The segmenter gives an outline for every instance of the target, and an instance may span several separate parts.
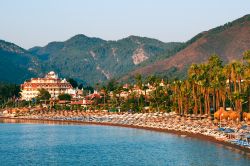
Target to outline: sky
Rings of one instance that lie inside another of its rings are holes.
[[[184,42],[188,40],[199,33],[234,20],[247,14],[250,14],[250,0],[0,0],[0,39],[14,43],[26,49],[36,46],[44,46],[50,42],[55,41],[64,41],[77,34],[84,34],[91,37],[99,37],[106,40],[118,40],[126,37],[132,35],[148,37],[158,39],[164,42],[169,42],[173,41]]]

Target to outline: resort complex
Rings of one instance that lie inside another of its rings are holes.
[[[249,79],[250,75],[250,52],[247,51],[243,54],[245,62],[234,62],[224,65],[218,56],[212,55],[206,63],[198,65],[194,64],[188,69],[188,79],[184,80],[177,80],[169,81],[159,77],[151,76],[144,78],[138,74],[135,78],[134,83],[121,84],[114,80],[112,80],[106,85],[91,90],[87,88],[77,95],[70,93],[73,89],[71,84],[65,80],[60,80],[54,72],[50,72],[43,78],[32,79],[21,85],[22,93],[21,91],[22,99],[30,100],[40,95],[40,87],[52,95],[47,98],[48,102],[46,107],[38,97],[37,103],[29,103],[29,107],[6,107],[2,109],[2,116],[17,119],[42,120],[49,121],[67,121],[81,123],[88,123],[123,126],[157,130],[178,133],[185,135],[208,137],[215,141],[218,141],[250,151],[250,107],[249,103],[250,99],[250,84]],[[66,98],[61,96],[67,94]]]
[[[47,74],[46,74],[44,78],[31,78],[31,80],[28,80],[21,84],[21,99],[24,100],[30,100],[35,98],[38,96],[40,88],[41,89],[43,89],[49,92],[52,98],[57,98],[58,96],[58,95],[67,93],[68,94],[73,94],[74,92],[72,87],[71,84],[66,81],[66,79],[60,79],[57,74],[53,71],[52,71]]]

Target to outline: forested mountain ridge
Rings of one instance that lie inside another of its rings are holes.
[[[20,83],[24,81],[26,79],[30,78],[30,77],[39,75],[40,71],[40,64],[36,58],[27,51],[24,49],[12,43],[4,41],[5,40],[0,40],[0,81],[16,83]]]
[[[86,83],[93,83],[106,81],[114,77],[118,77],[131,71],[150,61],[153,62],[160,58],[168,57],[177,52],[180,47],[182,47],[183,43],[174,42],[166,43],[157,40],[144,37],[132,36],[116,41],[108,41],[98,38],[93,38],[82,35],[77,35],[64,42],[54,42],[50,43],[44,47],[34,47],[29,50],[32,54],[40,60],[42,64],[42,72],[46,72],[50,70],[54,70],[65,77],[69,77],[77,79]]]

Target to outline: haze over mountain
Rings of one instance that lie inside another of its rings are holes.
[[[216,53],[226,62],[236,59],[241,59],[243,51],[250,49],[250,14],[224,25],[199,34],[185,43],[173,42],[165,43],[158,40],[144,37],[132,36],[116,41],[108,41],[98,38],[93,38],[82,35],[77,35],[63,42],[52,42],[43,47],[36,47],[26,50],[11,43],[0,40],[0,80],[3,81],[19,83],[31,77],[40,76],[44,75],[48,71],[53,70],[58,73],[62,77],[70,77],[89,84],[106,81],[112,78],[121,78],[126,79],[137,74],[141,74],[145,75],[152,74],[166,75],[169,77],[184,77],[187,69],[190,64],[206,61],[211,54]]]

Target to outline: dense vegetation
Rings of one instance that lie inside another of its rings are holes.
[[[19,96],[20,89],[19,85],[11,84],[4,83],[0,83],[0,105],[3,106],[3,105],[8,103],[9,102],[15,101]]]
[[[35,47],[29,50],[26,50],[12,43],[0,40],[0,80],[15,83],[22,83],[23,81],[32,77],[42,76],[49,71],[54,70],[62,77],[69,78],[73,78],[83,83],[83,85],[89,85],[95,82],[102,82],[114,77],[118,77],[131,71],[143,64],[145,65],[155,61],[172,55],[177,52],[178,48],[184,44],[176,42],[166,43],[153,39],[142,37],[132,36],[116,41],[107,41],[97,38],[92,38],[82,35],[77,35],[64,42],[52,42],[44,47]],[[149,58],[140,64],[134,64],[132,56],[138,53]]]
[[[38,89],[39,93],[37,97],[35,98],[39,101],[43,100],[41,101],[45,100],[43,101],[48,100],[52,97],[51,96],[50,94],[47,90],[43,89],[39,89],[39,91]]]
[[[164,43],[157,40],[143,37],[132,36],[116,41],[107,41],[97,38],[92,38],[82,35],[77,35],[64,42],[53,42],[44,47],[37,47],[30,49],[30,52],[36,56],[42,63],[43,72],[46,72],[50,70],[54,70],[65,77],[73,78],[84,83],[92,84],[96,82],[102,82],[114,77],[118,77],[131,71],[140,66],[140,64],[134,64],[132,56],[141,51],[142,54],[148,57],[144,64],[168,57],[176,53],[179,47],[182,46],[182,43]]]
[[[153,76],[151,76],[144,78],[140,75],[135,76],[135,86],[130,86],[124,89],[121,85],[114,81],[111,82],[102,88],[102,94],[106,96],[103,102],[104,106],[106,103],[106,108],[111,108],[115,109],[119,108],[123,111],[130,111],[141,112],[149,110],[154,111],[174,111],[181,115],[193,113],[194,114],[205,114],[209,115],[220,107],[224,108],[229,107],[241,114],[243,111],[250,112],[250,51],[246,51],[244,54],[244,65],[241,61],[236,61],[223,65],[222,60],[216,55],[212,55],[209,59],[207,63],[199,64],[193,64],[188,70],[188,78],[185,80],[165,80],[165,86],[160,85],[162,78]],[[130,91],[128,98],[121,98],[120,93],[123,91]],[[154,86],[154,90],[147,94],[146,93],[150,85]],[[112,97],[107,95],[111,90],[113,94]],[[134,89],[140,90],[139,92]]]
[[[2,81],[14,83],[20,83],[26,79],[27,79],[36,75],[36,70],[40,70],[38,65],[33,64],[35,61],[31,55],[28,52],[21,48],[11,43],[10,43],[0,40],[0,80]]]
[[[66,94],[60,94],[58,97],[59,100],[65,100],[70,101],[72,97],[70,96],[72,95]]]

